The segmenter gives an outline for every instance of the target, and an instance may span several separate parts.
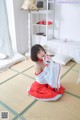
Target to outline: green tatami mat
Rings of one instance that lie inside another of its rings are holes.
[[[7,69],[9,70],[3,71],[5,72],[0,73],[0,83],[2,83],[8,80],[12,77],[16,76],[18,73],[13,71],[14,70]]]
[[[80,120],[80,99],[79,99],[75,97],[65,93],[62,98],[58,101],[54,102],[44,102],[38,101],[28,110],[23,114],[24,118],[26,118],[26,120]]]
[[[34,66],[34,61],[33,63],[30,59],[25,62],[25,61],[20,62],[17,64],[16,64],[10,68],[18,72],[22,72],[26,70],[27,69],[28,69],[33,66]]]
[[[78,96],[79,98],[80,96],[80,84],[77,84],[78,74],[78,72],[71,70],[61,79],[61,84],[65,87],[66,91]]]
[[[29,69],[22,73],[24,74],[31,77],[35,79],[35,67],[33,67]]]
[[[7,113],[9,120],[12,120],[16,116],[8,109],[4,106],[2,104],[0,104],[0,115],[1,115],[1,113],[3,113],[3,112],[7,112]],[[0,118],[2,118],[0,117]],[[0,119],[1,120],[1,119]],[[4,120],[4,119],[3,120]],[[6,120],[6,119],[5,120]]]
[[[27,95],[27,91],[28,87],[32,84],[33,81],[34,80],[28,77],[26,77],[22,75],[18,75],[18,76],[13,78],[9,81],[5,83],[0,86],[0,100],[2,101],[9,106],[14,110],[19,113],[24,109],[26,108],[24,107],[26,107],[34,101],[35,100],[31,97]]]
[[[76,63],[74,61],[70,61],[64,66],[70,68],[74,66]]]
[[[80,64],[76,64],[73,68],[73,70],[80,71]]]

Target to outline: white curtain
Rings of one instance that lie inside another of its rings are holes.
[[[8,18],[6,6],[6,0],[0,0],[0,53],[7,54],[5,55],[12,56],[13,55],[13,51],[12,47],[10,34],[9,29]]]

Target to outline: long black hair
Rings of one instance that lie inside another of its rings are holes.
[[[36,44],[32,46],[31,51],[31,60],[35,62],[39,61],[38,60],[38,59],[37,55],[40,50],[42,50],[46,53],[45,49],[39,44]]]

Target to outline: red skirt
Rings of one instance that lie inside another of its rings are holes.
[[[30,90],[28,91],[28,95],[29,94],[34,97],[40,99],[38,98],[42,99],[46,99],[53,98],[60,94],[63,94],[65,89],[61,86],[60,85],[59,91],[55,91],[57,90],[55,88],[51,88],[48,84],[41,84],[35,81],[31,86]]]

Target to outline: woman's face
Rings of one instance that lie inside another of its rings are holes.
[[[37,56],[39,59],[43,59],[43,58],[45,55],[45,51],[44,50],[40,50],[37,54]]]

